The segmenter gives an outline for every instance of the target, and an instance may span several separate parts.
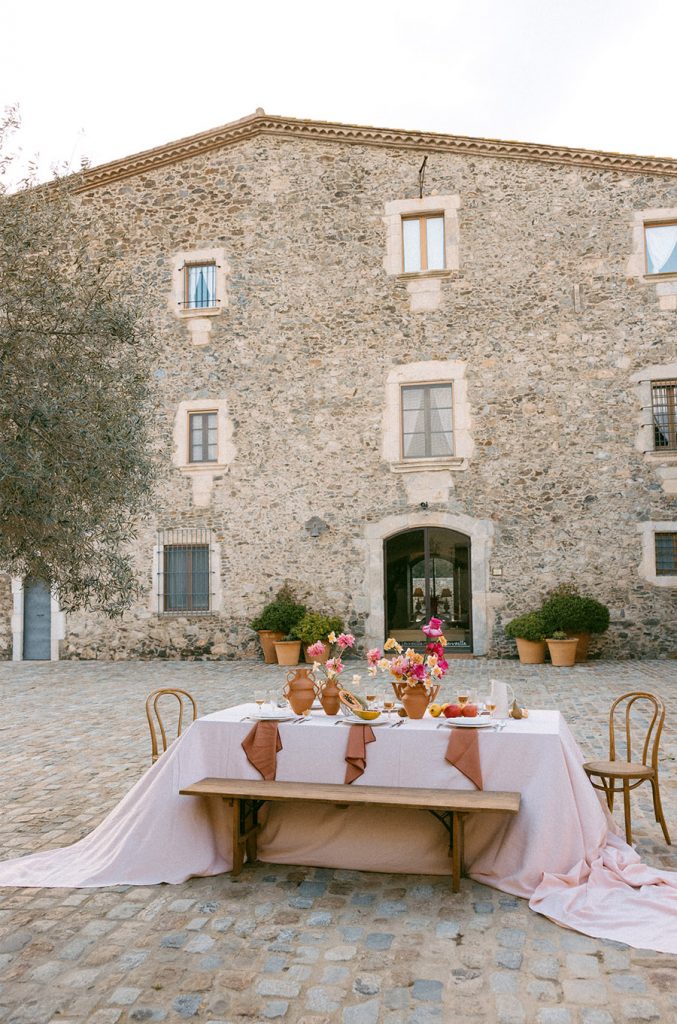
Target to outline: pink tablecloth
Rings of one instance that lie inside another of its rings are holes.
[[[533,908],[560,923],[592,935],[677,954],[677,874],[648,868],[616,834],[612,822],[581,768],[583,757],[559,712],[537,711],[521,722],[512,722],[501,732],[483,730],[479,736],[485,790],[519,790],[523,801],[518,815],[469,816],[466,826],[466,869],[471,878],[528,900]],[[182,882],[190,876],[217,874],[230,869],[230,827],[221,801],[179,796],[179,789],[206,776],[260,778],[240,747],[252,724],[238,721],[252,706],[239,706],[197,720],[90,835],[73,846],[0,863],[0,885],[73,887]],[[422,874],[450,874],[448,846],[443,828],[429,813],[385,808],[379,810],[279,804],[270,806],[258,844],[260,861]],[[449,731],[430,718],[394,729],[374,728],[376,741],[369,746],[367,770],[354,784],[474,789],[471,783],[444,759]],[[278,780],[343,783],[348,729],[320,713],[304,724],[284,723],[280,728],[283,748],[278,755]]]

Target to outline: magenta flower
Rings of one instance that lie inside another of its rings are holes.
[[[442,622],[439,618],[432,617],[427,625],[422,626],[422,630],[425,635],[431,638],[441,636],[443,632],[441,628]]]
[[[317,641],[317,642],[309,646],[307,650],[310,657],[321,657],[324,653],[324,645],[322,641]]]
[[[350,647],[351,648],[354,646],[355,640],[354,636],[350,634],[342,633],[337,637],[337,643],[339,647],[343,650]]]
[[[411,666],[409,672],[410,677],[419,681],[424,681],[426,674],[426,667],[423,663],[419,663]]]
[[[373,649],[370,649],[367,653],[367,662],[370,667],[376,665],[378,661],[380,661],[383,656],[381,651],[378,647]]]
[[[339,656],[336,658],[329,659],[326,663],[326,668],[328,672],[336,672],[334,673],[339,674],[344,670],[344,666]]]
[[[447,660],[443,657],[438,657],[438,667],[445,673],[449,668],[449,664]]]

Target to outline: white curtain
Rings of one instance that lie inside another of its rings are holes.
[[[661,273],[668,262],[677,244],[677,224],[652,227],[646,227],[645,232],[646,244],[648,259],[648,273]]]

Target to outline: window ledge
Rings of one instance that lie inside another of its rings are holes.
[[[205,472],[220,472],[227,469],[227,464],[223,463],[207,462],[201,463],[179,465],[178,468],[181,473],[191,474]]]
[[[179,308],[177,312],[179,317],[183,319],[193,318],[212,317],[220,314],[222,310],[220,306],[212,307],[189,309]]]
[[[644,453],[646,459],[651,463],[662,465],[662,464],[677,465],[677,450],[669,450],[661,451],[653,450]]]
[[[179,620],[180,619],[190,619],[194,618],[202,620],[206,618],[211,618],[215,620],[221,618],[215,611],[211,610],[200,611],[192,610],[183,612],[171,610],[173,611],[158,611],[154,613],[159,618],[164,620],[169,619]]]
[[[408,459],[390,463],[390,470],[395,473],[420,472],[449,471],[461,471],[467,469],[467,459],[460,457],[446,457],[440,458],[432,457],[430,458]]]
[[[397,280],[409,281],[430,278],[447,278],[453,276],[455,272],[449,269],[444,269],[440,270],[426,270],[411,272],[403,272],[396,275]]]

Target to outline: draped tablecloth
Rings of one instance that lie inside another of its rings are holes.
[[[509,723],[503,731],[478,730],[484,789],[521,792],[519,815],[485,814],[467,817],[465,829],[465,868],[472,879],[530,900],[531,907],[558,922],[588,934],[661,951],[677,953],[677,874],[647,867],[623,840],[581,767],[583,758],[560,712],[532,710],[528,719]],[[179,796],[179,789],[207,776],[260,779],[240,746],[252,724],[241,720],[255,705],[241,705],[197,719],[94,830],[73,846],[0,863],[0,885],[78,887],[171,882],[224,872],[231,868],[230,824],[221,799]],[[440,823],[428,812],[389,808],[339,807],[283,803],[270,805],[262,814],[263,828],[258,840],[258,858],[264,862],[423,874],[450,874],[447,834]],[[429,717],[394,728],[375,727],[375,742],[369,745],[366,772],[352,784],[472,790],[474,785],[445,760],[450,728]],[[279,725],[283,748],[277,755],[277,780],[343,783],[349,729],[320,712],[304,724],[290,722]]]

